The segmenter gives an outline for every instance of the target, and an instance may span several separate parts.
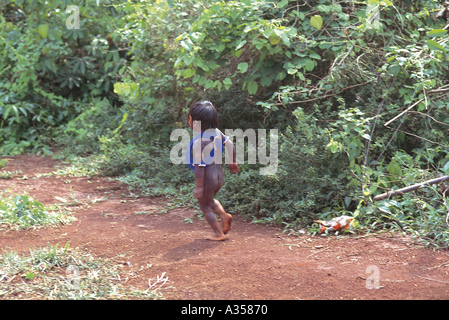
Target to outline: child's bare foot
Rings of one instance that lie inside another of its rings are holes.
[[[222,223],[223,229],[223,233],[226,234],[231,230],[232,216],[231,214],[226,214],[225,219],[223,219]]]
[[[223,241],[227,239],[226,235],[219,236],[215,235],[212,235],[206,238],[207,240],[218,241]]]

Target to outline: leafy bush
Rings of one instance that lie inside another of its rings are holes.
[[[5,189],[0,199],[0,224],[7,225],[10,227],[25,228],[29,228],[34,226],[47,225],[51,225],[63,223],[67,223],[73,220],[72,216],[67,216],[67,213],[59,210],[49,210],[45,208],[43,204],[31,198],[27,195],[7,195],[6,191]]]
[[[400,151],[393,157],[388,165],[379,164],[376,170],[368,169],[365,173],[365,180],[367,184],[363,195],[360,196],[358,206],[354,213],[360,223],[367,231],[386,230],[398,231],[415,237],[417,241],[429,245],[433,245],[441,247],[448,247],[449,240],[447,236],[449,207],[446,198],[439,189],[446,187],[436,185],[423,187],[417,190],[403,195],[373,203],[371,199],[374,195],[435,178],[435,173],[430,170],[419,168],[424,163],[420,161],[420,156],[413,157],[404,152]],[[449,174],[449,161],[438,174]]]
[[[160,151],[147,153],[158,139],[165,146],[167,134],[185,120],[186,108],[191,101],[205,98],[215,101],[223,128],[278,128],[281,133],[278,173],[271,177],[259,176],[258,166],[243,164],[240,176],[229,175],[219,197],[228,208],[254,216],[259,220],[283,223],[289,226],[311,225],[314,219],[338,215],[342,213],[358,215],[362,226],[390,226],[386,215],[372,199],[378,193],[431,176],[428,167],[441,168],[447,161],[447,104],[445,100],[448,66],[444,57],[447,44],[444,40],[443,22],[432,17],[431,12],[439,9],[437,1],[409,2],[373,1],[369,3],[337,3],[326,0],[318,0],[310,4],[292,1],[273,3],[262,1],[212,1],[199,7],[193,0],[182,9],[177,2],[165,2],[160,7],[136,6],[133,12],[128,5],[129,22],[123,29],[130,30],[131,17],[138,13],[149,18],[158,15],[162,18],[151,27],[138,22],[138,32],[128,32],[135,59],[116,91],[124,102],[124,110],[130,115],[121,128],[120,142],[110,138],[105,165],[114,173],[133,172],[133,179],[142,186],[159,185],[171,196],[190,184],[178,167],[168,164],[162,172],[152,171],[160,165],[143,165],[163,161]],[[151,33],[151,50],[139,39]],[[169,24],[176,15],[180,27]],[[405,203],[399,211],[412,210]],[[150,58],[151,68],[145,63]]]
[[[218,196],[223,200],[224,204],[236,211],[254,216],[257,220],[274,222],[279,224],[284,223],[292,227],[302,227],[312,224],[314,219],[328,213],[332,210],[345,209],[344,201],[346,192],[345,167],[341,166],[340,156],[333,154],[327,146],[330,141],[330,131],[319,126],[315,117],[306,114],[302,109],[298,108],[294,113],[296,121],[295,125],[287,129],[280,139],[278,170],[275,175],[269,176],[260,175],[258,168],[250,165],[243,166],[242,173],[238,176],[230,175],[226,177],[230,181],[225,181],[225,186]],[[343,174],[344,178],[338,177]]]
[[[90,104],[86,105],[86,109],[75,118],[59,128],[61,135],[54,138],[58,146],[63,148],[65,153],[69,153],[65,156],[74,155],[87,155],[100,152],[99,137],[104,136],[113,136],[113,129],[118,127],[125,114],[121,111],[117,110],[111,105],[107,99],[102,100],[93,100]]]
[[[112,92],[112,87],[121,67],[126,64],[126,44],[121,43],[117,35],[110,37],[116,24],[122,22],[113,7],[106,5],[97,9],[86,1],[70,1],[52,0],[43,2],[32,0],[7,0],[1,2],[0,7],[0,66],[2,78],[0,82],[0,154],[17,154],[29,150],[35,151],[40,149],[49,154],[53,139],[57,134],[57,126],[65,124],[83,111],[83,103],[89,102],[91,98],[108,98],[113,105],[118,104]],[[65,26],[69,15],[66,11],[67,7],[72,4],[80,7],[80,29],[70,29]]]

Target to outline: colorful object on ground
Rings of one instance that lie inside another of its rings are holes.
[[[332,231],[345,230],[349,228],[353,223],[354,218],[353,217],[345,216],[340,216],[327,221],[316,220],[315,222],[319,223],[320,225],[320,233],[323,233],[327,231]]]

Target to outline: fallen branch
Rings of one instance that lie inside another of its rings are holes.
[[[272,105],[275,106],[287,104],[297,104],[310,102],[318,100],[327,98],[332,97],[336,95],[341,94],[343,91],[368,84],[375,80],[371,80],[360,84],[358,84],[341,89],[339,93],[325,94],[324,96],[306,100],[289,102],[287,103],[280,102]],[[298,93],[304,93],[308,91],[306,91],[302,91]]]
[[[417,184],[407,187],[392,191],[375,196],[373,200],[375,201],[379,201],[384,199],[394,197],[392,196],[402,195],[407,192],[409,192],[420,188],[424,186],[439,183],[444,181],[449,180],[449,175],[438,178],[433,179]]]
[[[409,111],[409,113],[414,113],[427,117],[431,119],[435,122],[441,125],[449,126],[449,123],[441,122],[437,120],[431,116],[418,111]]]
[[[445,88],[449,86],[449,85],[445,85],[441,87],[440,88],[428,91],[427,93],[431,94],[434,93],[448,92],[449,90],[449,88]]]
[[[445,145],[440,144],[440,143],[433,141],[430,140],[414,134],[401,130],[399,130],[399,126],[397,129],[391,128],[393,127],[386,126],[386,128],[393,130],[394,130],[397,132],[401,132],[408,135],[412,136],[419,139],[423,140],[432,144],[435,144],[440,146],[444,148],[447,148],[447,146]],[[380,155],[377,161],[380,161],[381,156]],[[392,140],[391,138],[390,143]],[[385,147],[384,152],[386,149]]]
[[[389,124],[397,119],[401,116],[406,113],[411,109],[421,102],[425,100],[423,99],[421,99],[415,103],[407,108],[407,109],[396,116],[390,120],[386,123],[385,122],[384,126],[388,126]]]
[[[406,113],[418,104],[425,100],[425,98],[423,98],[419,100],[402,112],[384,124],[384,126],[388,126],[389,124],[397,119],[402,115]],[[449,90],[449,88],[444,88],[448,86],[449,85],[446,85],[442,87],[434,90],[427,91],[427,94],[437,93],[448,92]]]

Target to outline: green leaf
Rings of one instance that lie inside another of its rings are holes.
[[[114,93],[117,93],[119,96],[126,97],[133,99],[138,99],[141,97],[140,88],[138,83],[128,83],[116,82],[118,83],[114,83]]]
[[[248,83],[247,88],[249,94],[254,95],[256,92],[257,94],[258,88],[258,84],[253,80]]]
[[[310,20],[311,25],[315,28],[319,30],[321,29],[323,24],[323,20],[321,16],[319,15],[314,15]]]
[[[240,72],[241,73],[245,73],[248,69],[248,63],[244,62],[240,63],[239,64],[237,67]]]
[[[370,141],[371,141],[371,136],[369,134],[365,134],[363,135],[362,136],[362,137]]]
[[[309,55],[309,57],[314,59],[321,60],[321,56],[318,54],[314,52],[311,52]]]
[[[235,50],[238,50],[242,48],[247,42],[248,41],[244,40],[242,41],[236,46]]]
[[[271,34],[268,38],[270,43],[273,45],[277,45],[281,40],[281,38],[275,34]]]
[[[449,162],[447,162],[443,168],[443,171],[447,174],[449,174]]]
[[[427,42],[427,46],[432,50],[438,50],[445,51],[445,49],[437,42],[433,40],[428,40]]]
[[[195,76],[196,70],[194,69],[187,69],[182,73],[184,74],[182,74],[184,78],[189,78],[193,76],[194,74]]]
[[[213,86],[213,88],[218,88],[216,89],[220,92],[223,85],[222,84],[219,80],[215,80],[217,81],[214,81]]]
[[[400,167],[394,158],[387,167],[388,172],[392,175],[397,176],[402,176],[402,171]]]
[[[180,45],[186,50],[189,51],[193,50],[192,49],[193,44],[192,41],[188,38],[185,40],[180,41]]]
[[[430,37],[439,37],[444,35],[449,31],[442,29],[435,29],[431,31],[426,34]]]
[[[368,3],[369,4],[374,4],[387,6],[391,6],[394,4],[389,0],[369,0]]]
[[[80,61],[80,69],[82,74],[85,74],[86,70],[86,66],[84,62],[82,61]]]
[[[430,89],[434,88],[436,84],[436,80],[434,79],[429,79],[424,81],[423,82],[424,86],[428,89]]]
[[[328,144],[326,147],[330,149],[332,153],[336,153],[341,151],[342,149],[342,145],[338,142],[332,139]]]
[[[208,72],[210,70],[209,66],[204,63],[201,61],[200,61],[197,63],[198,67],[199,67],[205,71],[206,72]]]
[[[391,73],[393,76],[397,76],[399,73],[401,69],[401,67],[396,65],[393,65],[388,68]]]
[[[328,49],[332,47],[333,47],[334,44],[331,42],[324,42],[322,43],[321,43],[318,45],[320,49]]]
[[[304,67],[306,71],[312,71],[315,67],[315,61],[311,59],[306,58],[303,58],[299,59],[294,59],[295,67],[298,68]]]
[[[35,274],[34,273],[30,271],[31,272],[28,272],[22,275],[22,277],[23,277],[27,280],[32,280],[35,276]]]
[[[116,134],[122,127],[127,119],[128,115],[128,113],[127,113],[123,114],[123,115],[120,125],[115,129],[113,133]]]
[[[309,59],[304,59],[306,60],[305,63],[305,69],[308,71],[312,71],[315,67],[315,63],[314,61]]]
[[[378,208],[379,210],[384,212],[388,214],[391,214],[391,209],[390,211],[389,207],[385,206],[379,206]]]
[[[427,109],[427,107],[426,103],[419,103],[417,109],[418,112],[420,112]]]
[[[194,32],[190,35],[193,40],[198,43],[198,42],[203,41],[201,40],[205,37],[202,33],[198,32]]]
[[[49,25],[47,24],[42,24],[38,26],[38,33],[42,38],[46,38],[48,35],[49,29]]]
[[[330,11],[332,7],[328,5],[319,5],[317,6],[317,10],[318,10],[327,14],[329,14]]]
[[[261,85],[266,87],[271,85],[273,81],[273,78],[269,76],[265,76],[263,77],[262,77],[260,81]]]
[[[218,64],[214,61],[210,61],[208,65],[210,69],[214,70],[218,68]]]
[[[281,0],[277,5],[278,8],[282,8],[286,6],[287,5],[289,1],[287,0]]]
[[[350,207],[349,206],[352,201],[352,198],[348,196],[345,196],[344,202],[345,202],[346,207]]]
[[[241,55],[244,51],[244,49],[239,49],[241,50],[236,51],[234,55],[236,56],[234,57],[238,57],[237,58],[241,56]]]
[[[232,80],[229,78],[227,78],[223,80],[223,84],[224,84],[226,90],[228,90],[232,84]]]

